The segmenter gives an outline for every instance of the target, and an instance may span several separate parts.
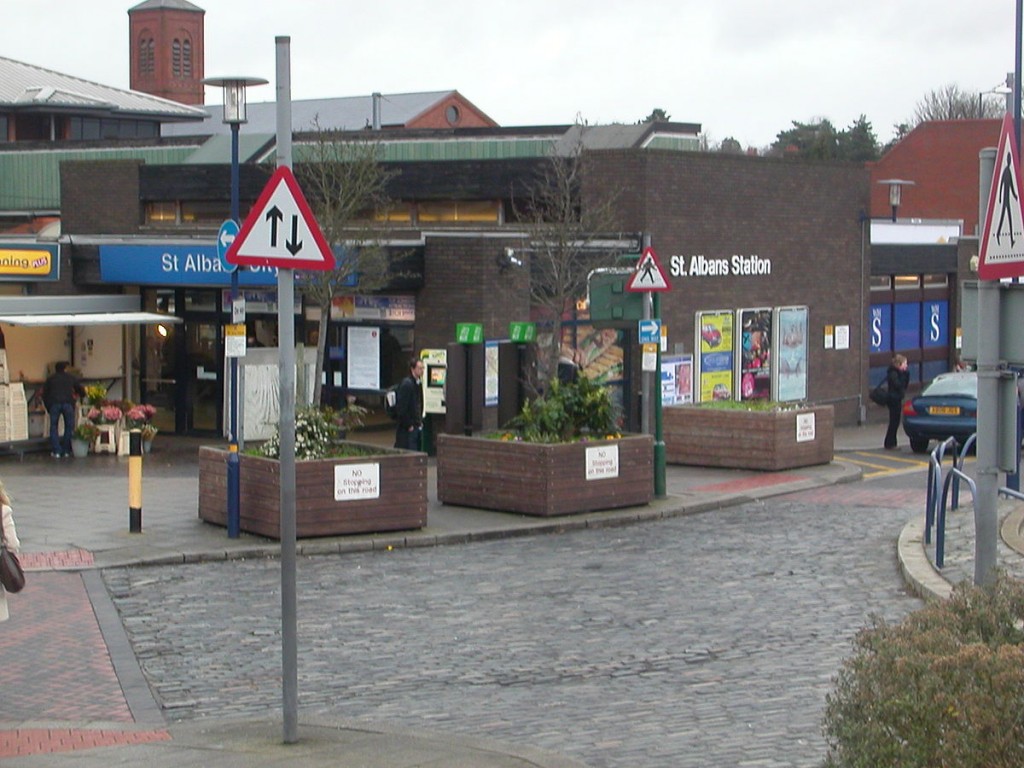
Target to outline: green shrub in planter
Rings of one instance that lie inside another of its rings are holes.
[[[987,768],[1024,766],[1024,585],[1002,576],[989,591],[962,583],[948,601],[931,603],[895,626],[876,618],[855,640],[856,654],[845,662],[827,699],[823,730],[830,747],[825,766],[832,768]]]
[[[552,379],[544,396],[527,402],[520,413],[506,425],[506,429],[514,431],[519,439],[527,442],[550,443],[570,442],[587,436],[604,438],[617,431],[614,407],[607,389],[581,374],[572,384]]]

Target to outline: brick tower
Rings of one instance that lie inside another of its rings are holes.
[[[202,82],[204,75],[204,10],[185,0],[147,0],[129,9],[130,59],[130,89],[191,105],[203,105],[205,92]]]

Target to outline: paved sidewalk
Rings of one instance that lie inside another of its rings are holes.
[[[281,720],[223,721],[167,725],[150,692],[97,569],[134,564],[164,564],[279,555],[279,543],[248,535],[228,540],[225,530],[198,520],[196,450],[203,441],[161,436],[143,468],[143,533],[128,533],[127,459],[107,456],[58,461],[37,454],[0,461],[0,475],[11,492],[26,565],[32,570],[25,593],[9,597],[13,619],[0,626],[0,651],[6,659],[0,687],[19,691],[25,712],[0,703],[0,756],[5,766],[103,765],[144,762],[153,768],[176,765],[245,766],[297,765],[376,766],[580,766],[568,758],[521,746],[300,717],[300,743],[283,746]],[[878,448],[885,425],[836,430],[837,460],[828,465],[774,473],[669,466],[666,475],[667,497],[643,507],[549,519],[438,505],[434,472],[429,473],[428,525],[422,531],[299,540],[299,554],[339,553],[396,547],[434,546],[633,522],[700,512],[781,494],[859,480],[861,469],[841,460],[843,451]]]

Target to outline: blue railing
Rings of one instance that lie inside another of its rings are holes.
[[[931,532],[933,525],[936,530],[936,546],[935,563],[937,568],[942,568],[944,564],[945,522],[947,505],[952,509],[959,508],[959,488],[961,479],[967,481],[972,494],[972,501],[976,494],[976,486],[974,481],[962,471],[966,456],[976,442],[976,434],[972,434],[957,452],[958,443],[955,438],[949,437],[931,452],[929,464],[924,541],[926,545],[931,543]],[[943,480],[942,462],[949,449],[953,464]]]

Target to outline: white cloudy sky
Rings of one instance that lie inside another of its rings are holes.
[[[636,0],[629,2],[602,0],[392,0],[388,2],[301,0],[254,3],[250,0],[192,0],[205,9],[206,76],[245,74],[275,80],[275,36],[290,36],[293,99],[457,89],[503,126],[571,123],[578,115],[591,123],[635,122],[660,106],[676,121],[699,123],[714,143],[732,135],[746,146],[766,146],[793,121],[825,117],[842,129],[865,113],[883,143],[892,137],[892,126],[911,117],[916,103],[930,90],[953,82],[970,92],[993,89],[1014,69],[1014,0],[788,0]],[[0,37],[0,55],[118,87],[128,88],[128,9],[139,0],[4,0]],[[250,93],[253,101],[272,100],[272,85]],[[207,102],[219,102],[219,91],[210,89]]]

